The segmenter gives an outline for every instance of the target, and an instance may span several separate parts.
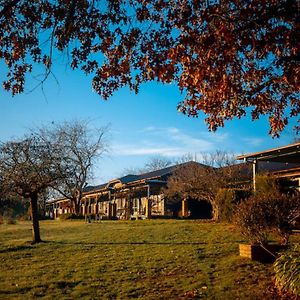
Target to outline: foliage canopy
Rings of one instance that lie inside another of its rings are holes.
[[[209,129],[214,130],[224,125],[224,121],[243,117],[250,111],[253,120],[265,115],[269,117],[270,133],[276,136],[285,128],[290,118],[299,116],[300,109],[299,95],[300,57],[299,51],[300,31],[298,0],[274,0],[270,1],[252,0],[247,1],[237,0],[208,1],[182,0],[63,0],[26,1],[18,0],[4,1],[0,0],[0,58],[6,62],[7,72],[3,82],[4,89],[15,95],[24,91],[25,76],[32,68],[35,63],[44,65],[46,69],[45,78],[49,75],[56,53],[68,52],[70,59],[69,63],[72,69],[81,69],[84,73],[93,75],[92,85],[94,90],[106,99],[122,86],[128,86],[137,93],[142,83],[155,80],[164,83],[175,83],[183,94],[183,98],[178,105],[178,110],[189,116],[198,116],[199,112],[204,112]]]

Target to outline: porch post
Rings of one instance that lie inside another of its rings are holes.
[[[117,205],[114,201],[111,205],[112,205],[112,217],[115,218],[116,217]]]
[[[131,217],[132,210],[131,199],[131,191],[129,187],[127,197],[125,204],[125,219],[129,220]]]
[[[112,215],[112,205],[109,201],[108,206],[108,219],[111,219]]]
[[[253,187],[255,193],[256,190],[256,182],[257,166],[257,161],[255,158],[252,163],[253,171]]]
[[[147,193],[146,208],[146,218],[150,219],[151,217],[151,206],[150,191],[150,185],[148,185],[147,188]]]
[[[185,197],[182,201],[182,217],[188,217],[188,201]]]
[[[111,191],[109,188],[108,193],[108,201],[107,205],[108,204],[107,208],[108,208],[107,212],[108,216],[108,219],[111,219],[111,209],[112,211],[111,207],[112,209],[111,204]]]
[[[162,214],[164,217],[165,213],[165,199],[163,195],[161,195],[163,194],[159,195],[161,203],[162,203]]]
[[[84,198],[83,205],[83,215],[85,219],[86,223],[87,221],[87,200],[88,199]]]

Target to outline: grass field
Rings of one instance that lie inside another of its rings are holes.
[[[31,225],[27,221],[14,225],[0,225],[0,299],[30,299],[40,297],[47,299],[125,299],[132,298],[155,299],[190,299],[195,298],[218,299],[267,299],[272,297],[268,293],[272,280],[272,265],[264,265],[238,256],[238,244],[244,240],[231,225],[174,220],[146,220],[142,221],[105,221],[87,224],[82,221],[41,221],[41,235],[45,242],[37,245],[30,245]]]

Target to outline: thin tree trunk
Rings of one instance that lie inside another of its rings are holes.
[[[31,215],[32,221],[32,231],[33,243],[38,243],[42,241],[40,237],[39,221],[38,216],[38,206],[37,202],[38,198],[38,194],[36,193],[32,193],[30,196]]]
[[[212,219],[215,221],[219,221],[220,215],[219,207],[213,202],[210,202],[212,206]]]

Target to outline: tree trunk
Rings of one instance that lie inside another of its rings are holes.
[[[74,211],[75,209],[74,213],[78,216],[80,215],[80,210],[81,198],[82,197],[78,196],[74,199]]]
[[[214,201],[210,201],[210,202],[212,206],[212,219],[215,221],[219,221],[220,215],[219,207],[218,206]]]
[[[30,196],[31,215],[32,223],[32,231],[33,243],[38,243],[42,241],[40,237],[39,221],[38,216],[38,194],[36,193],[32,193]]]

